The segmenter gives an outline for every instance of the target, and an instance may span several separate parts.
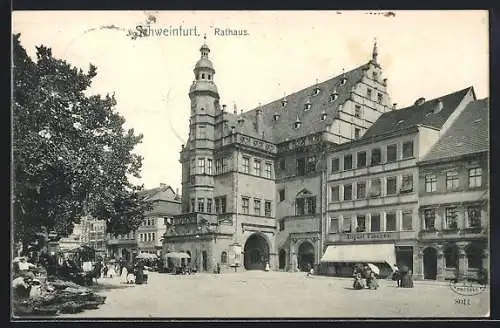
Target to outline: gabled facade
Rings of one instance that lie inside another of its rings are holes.
[[[387,93],[387,80],[383,78],[376,44],[369,62],[359,67],[249,111],[238,113],[235,107],[232,113],[220,102],[219,93],[214,81],[215,70],[209,58],[210,48],[205,44],[200,48],[201,56],[194,69],[194,80],[189,92],[191,104],[190,132],[187,144],[183,146],[180,158],[182,165],[182,214],[174,218],[164,237],[164,252],[172,250],[189,252],[192,256],[191,261],[202,271],[212,271],[219,262],[223,268],[236,265],[248,269],[263,269],[268,262],[272,270],[294,270],[318,263],[323,247],[325,209],[324,174],[326,150],[330,147],[360,138],[382,114],[390,111],[390,99]]]

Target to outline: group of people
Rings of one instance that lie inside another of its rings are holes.
[[[138,261],[134,264],[129,265],[123,263],[120,267],[120,272],[121,282],[125,284],[147,284],[149,272],[150,268],[142,263],[142,261]]]
[[[378,287],[378,281],[375,272],[367,265],[362,266],[360,265],[355,265],[353,273],[354,278],[353,287],[354,289],[358,290],[366,288],[376,290]]]
[[[414,287],[412,271],[408,269],[408,268],[404,266],[400,268],[396,265],[394,265],[394,271],[392,276],[392,280],[397,282],[397,287],[406,288],[412,288]]]

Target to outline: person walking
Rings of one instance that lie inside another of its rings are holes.
[[[397,287],[400,287],[401,283],[401,273],[397,265],[395,264],[393,265],[393,269],[392,280],[397,282]]]

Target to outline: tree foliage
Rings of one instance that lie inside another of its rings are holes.
[[[96,67],[92,65],[86,73],[63,60],[54,58],[50,49],[42,45],[36,48],[36,60],[30,59],[20,42],[20,35],[16,34],[13,39],[13,150],[14,177],[13,182],[14,228],[17,239],[22,241],[29,234],[39,232],[42,226],[47,230],[54,230],[61,236],[69,235],[81,216],[88,215],[107,220],[107,231],[115,234],[126,233],[137,228],[147,211],[151,209],[151,204],[138,194],[143,187],[130,183],[129,176],[139,177],[143,159],[132,151],[142,139],[142,134],[135,134],[134,129],[124,130],[125,119],[115,110],[116,103],[115,96],[85,95],[97,73]]]

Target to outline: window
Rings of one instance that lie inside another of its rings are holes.
[[[425,176],[425,184],[426,192],[435,192],[437,189],[437,177],[434,175],[428,175],[430,176]]]
[[[372,214],[371,217],[371,232],[379,232],[380,230],[380,214]]]
[[[352,184],[347,184],[345,185],[344,186],[344,200],[352,200]]]
[[[266,217],[270,217],[272,216],[271,207],[271,201],[265,201],[265,215]]]
[[[381,163],[381,152],[380,148],[374,148],[376,149],[372,149],[371,154],[371,165],[376,165]]]
[[[279,230],[282,231],[285,229],[285,223],[284,219],[280,219],[282,220],[279,220]]]
[[[339,223],[337,218],[331,218],[330,221],[330,227],[329,232],[335,234],[339,232]]]
[[[443,252],[444,254],[443,253],[445,260],[445,267],[448,268],[456,268],[458,263],[458,259],[457,248],[455,247],[446,247]]]
[[[406,212],[403,212],[402,215],[402,230],[412,230],[412,212],[410,211]]]
[[[446,218],[446,228],[449,229],[457,229],[457,209],[454,207],[448,207],[450,208],[446,208],[445,212]]]
[[[402,183],[400,192],[402,193],[411,192],[413,189],[413,175],[409,174],[411,175],[404,175],[402,178]]]
[[[481,210],[480,206],[471,206],[467,207],[468,227],[471,228],[480,228],[481,226]]]
[[[467,262],[468,268],[471,268],[478,269],[482,268],[482,251],[480,247],[478,247],[478,245],[473,243],[466,248]]]
[[[243,197],[242,200],[242,212],[245,214],[249,214],[249,198]]]
[[[259,160],[254,160],[254,174],[258,176],[261,176],[261,161]]]
[[[306,198],[306,206],[307,204],[306,210],[307,210],[306,214],[315,214],[316,212],[316,197],[310,197]]]
[[[469,169],[469,186],[470,188],[479,187],[482,185],[482,169],[478,167],[476,168]]]
[[[397,146],[396,144],[392,144],[387,146],[387,162],[395,162],[397,159]]]
[[[396,214],[394,213],[387,213],[386,216],[386,231],[396,231]]]
[[[397,181],[396,177],[387,177],[386,184],[387,189],[386,191],[387,195],[392,195],[396,194],[397,190]]]
[[[228,158],[223,158],[222,161],[222,170],[223,172],[227,172],[228,170]]]
[[[358,215],[357,217],[356,232],[365,232],[366,230],[366,220],[364,215]]]
[[[207,168],[206,172],[208,175],[212,175],[212,159],[207,159]]]
[[[155,219],[151,219],[151,222],[154,227],[155,225]]]
[[[360,134],[361,132],[359,128],[355,128],[355,129],[354,133],[355,131],[354,137],[355,139],[359,139],[360,138]]]
[[[272,178],[272,165],[273,164],[269,163],[264,164],[266,165],[265,171],[266,173],[266,178]]]
[[[219,214],[222,213],[226,213],[226,196],[215,197],[215,213]]]
[[[194,175],[196,172],[196,160],[193,158],[191,161],[191,171]]]
[[[205,160],[204,158],[200,158],[199,160],[198,158],[198,173],[201,174],[205,174]]]
[[[459,183],[458,172],[454,171],[450,171],[452,172],[446,172],[446,187],[448,190],[452,190],[457,188],[459,187]]]
[[[203,198],[199,198],[198,201],[198,212],[203,212],[205,211],[204,204],[204,200]]]
[[[352,156],[350,153],[349,155],[345,155],[344,158],[344,170],[348,170],[352,169]]]
[[[312,107],[311,103],[306,103],[304,107],[304,111],[305,109],[306,111],[311,109],[311,105]]]
[[[320,90],[317,86],[313,91],[313,96],[315,96],[319,94],[320,92]]]
[[[366,196],[366,182],[357,182],[356,198],[359,199],[364,199]]]
[[[367,98],[371,99],[372,97],[372,90],[369,88],[367,88],[367,93],[366,91],[367,95]]]
[[[357,168],[361,168],[366,167],[366,152],[364,151],[357,153]]]
[[[191,212],[196,212],[195,204],[195,200],[193,197],[191,200]]]
[[[286,166],[286,163],[284,159],[283,159],[279,161],[279,166],[280,170],[285,170]]]
[[[305,199],[303,198],[297,198],[296,201],[296,215],[304,215],[305,213]]]
[[[218,174],[222,173],[222,160],[220,159],[216,159],[215,162],[215,166],[216,174]]]
[[[243,159],[243,173],[249,173],[249,158],[245,157]]]
[[[404,159],[413,157],[413,141],[407,141],[409,142],[404,142],[403,145],[402,158]]]
[[[212,199],[207,199],[207,213],[212,213],[212,201],[213,203]]]
[[[202,139],[206,139],[207,135],[206,137],[206,126],[204,125],[200,125],[198,126],[199,130],[199,138]]]
[[[311,215],[316,213],[316,198],[317,197],[313,196],[312,197],[298,198],[296,200],[296,215]]]
[[[307,173],[314,172],[316,168],[316,157],[314,156],[307,158]]]
[[[348,218],[344,217],[343,220],[343,231],[344,233],[348,233],[352,232],[351,222],[351,218]]]
[[[261,201],[257,199],[254,199],[254,214],[259,215],[261,215]]]
[[[425,227],[423,227],[427,230],[434,230],[435,228],[435,209],[427,209],[425,210],[424,211],[424,223]]]
[[[139,236],[141,242],[145,241],[144,240],[144,236],[142,232]]]
[[[285,189],[281,189],[280,191],[279,189],[279,197],[280,201],[284,201],[285,199]]]
[[[355,105],[355,109],[354,116],[360,118],[361,116],[361,106],[359,105]]]
[[[301,159],[297,159],[297,175],[301,176],[304,175],[305,175],[305,158],[299,158]]]
[[[378,103],[382,104],[383,102],[383,95],[382,93],[378,93],[377,95],[377,99]]]
[[[340,169],[339,158],[333,158],[331,162],[332,163],[332,167],[331,172],[334,173],[338,172]]]
[[[371,181],[370,192],[370,197],[377,197],[381,195],[381,180],[379,179],[374,179]]]
[[[340,196],[339,191],[340,190],[339,186],[333,186],[335,187],[331,187],[331,201],[338,201],[340,200]]]
[[[155,237],[156,233],[154,231],[152,234],[152,241],[155,241]]]
[[[337,93],[334,93],[330,94],[330,100],[329,98],[330,102],[336,101],[335,100],[337,99],[338,95]]]
[[[221,264],[227,264],[227,252],[223,251],[221,254]]]

